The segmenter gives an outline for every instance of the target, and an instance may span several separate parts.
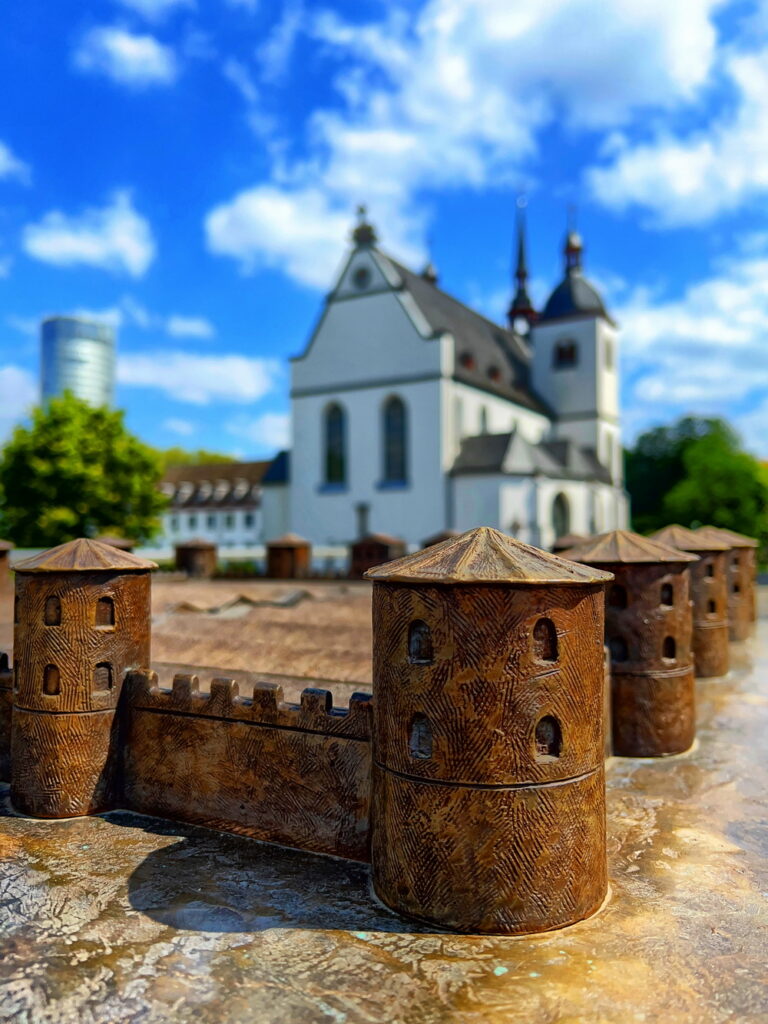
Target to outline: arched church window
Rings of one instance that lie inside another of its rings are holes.
[[[415,620],[409,625],[408,642],[409,661],[413,664],[429,664],[433,662],[433,645],[429,626],[423,620]]]
[[[324,435],[325,461],[325,482],[331,484],[344,484],[346,480],[346,415],[340,404],[334,403],[325,410]]]
[[[384,480],[388,482],[405,482],[407,478],[407,416],[405,404],[399,396],[393,396],[385,403],[383,413],[384,465]]]
[[[556,537],[561,537],[567,535],[570,531],[570,509],[568,500],[565,494],[559,492],[554,499],[552,509],[552,523],[554,531]]]
[[[572,340],[557,342],[553,351],[553,360],[552,364],[554,369],[565,369],[575,367],[578,363],[578,344]]]
[[[556,661],[558,656],[558,646],[556,630],[552,621],[546,617],[537,621],[533,630],[533,653],[537,660],[552,662]]]
[[[433,741],[431,724],[427,716],[420,712],[415,714],[411,722],[409,741],[409,749],[412,757],[418,759],[428,759],[432,757]]]

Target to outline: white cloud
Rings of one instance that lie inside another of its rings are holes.
[[[175,400],[205,406],[214,401],[225,401],[242,404],[258,401],[274,388],[280,372],[280,364],[275,360],[252,358],[233,354],[205,355],[161,351],[150,353],[126,353],[118,357],[117,376],[119,384],[159,390]]]
[[[173,417],[165,419],[162,423],[162,427],[172,433],[185,437],[191,436],[196,432],[197,428],[193,422],[184,419]]]
[[[0,180],[5,179],[16,179],[25,184],[29,183],[31,176],[29,165],[16,156],[12,151],[8,145],[0,141]]]
[[[242,62],[229,57],[222,67],[222,74],[234,86],[249,105],[255,105],[259,97],[257,88],[247,68]]]
[[[175,81],[178,73],[178,66],[173,50],[150,35],[132,33],[122,28],[105,26],[92,28],[82,39],[74,55],[75,67],[84,72],[104,74],[118,84],[139,88],[155,85],[168,85]]]
[[[196,0],[118,0],[122,5],[135,11],[150,20],[160,20],[177,8],[194,8]]]
[[[225,429],[234,436],[246,439],[254,446],[259,449],[269,450],[282,449],[288,446],[290,441],[290,416],[286,413],[278,413],[268,412],[255,417],[239,416],[232,419],[225,425]]]
[[[308,159],[292,164],[277,156],[270,181],[246,190],[210,212],[206,223],[211,251],[236,257],[246,270],[271,265],[312,286],[328,285],[331,264],[342,248],[352,206],[366,200],[388,247],[423,257],[422,231],[426,213],[420,194],[423,189],[509,185],[518,181],[523,165],[535,152],[538,131],[557,121],[573,128],[617,129],[642,110],[675,109],[694,97],[707,78],[713,62],[716,36],[710,17],[719,0],[646,0],[618,0],[606,5],[589,0],[546,0],[526,6],[503,0],[429,0],[415,18],[394,7],[381,23],[353,25],[328,12],[308,17],[306,27],[338,69],[337,85],[342,103],[315,111],[307,125]]]
[[[59,266],[87,265],[118,273],[126,273],[134,277],[142,277],[155,257],[155,244],[149,222],[135,210],[129,190],[117,190],[107,205],[101,208],[91,207],[76,215],[67,215],[59,211],[50,211],[36,224],[27,225],[23,230],[22,245],[27,254],[36,259]]]
[[[0,278],[5,278],[9,277],[13,263],[13,257],[9,256],[0,257]]]
[[[301,0],[286,0],[281,17],[257,52],[261,76],[266,81],[280,81],[287,72],[291,57],[300,32],[306,22],[306,17]]]
[[[209,339],[215,336],[215,329],[209,320],[203,317],[195,317],[175,315],[171,315],[166,321],[165,325],[167,333],[173,337],[185,337],[203,339]]]
[[[39,388],[36,378],[27,370],[14,365],[0,366],[0,393],[3,397],[0,407],[0,440],[4,440],[13,428],[28,412],[31,407],[39,401]]]
[[[721,213],[737,208],[745,200],[768,190],[768,53],[767,49],[755,54],[735,56],[726,61],[725,70],[736,92],[737,102],[727,114],[721,114],[706,127],[679,138],[668,131],[660,132],[649,142],[631,144],[625,139],[618,142],[607,165],[592,168],[587,175],[589,185],[595,196],[608,207],[620,210],[635,204],[652,211],[657,225],[668,226],[702,223]]]

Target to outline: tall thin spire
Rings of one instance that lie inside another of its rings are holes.
[[[517,202],[517,253],[515,273],[516,289],[514,297],[508,311],[508,320],[512,328],[517,320],[524,319],[530,326],[538,317],[528,293],[528,273],[526,243],[525,219],[524,210],[527,204],[524,196],[519,196]]]

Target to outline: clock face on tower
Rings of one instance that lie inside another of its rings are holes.
[[[365,266],[360,266],[355,269],[352,276],[353,282],[356,288],[361,291],[366,289],[370,283],[371,275],[369,268]]]

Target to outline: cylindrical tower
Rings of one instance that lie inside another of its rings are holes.
[[[74,540],[16,565],[16,617],[14,641],[15,684],[12,723],[11,800],[17,809],[33,816],[59,818],[99,812],[115,805],[118,761],[117,706],[125,671],[150,665],[150,571],[155,564],[96,541]]]
[[[6,596],[10,597],[13,593],[10,563],[10,555],[14,546],[11,542],[0,539],[0,600],[3,600]]]
[[[598,909],[607,893],[603,751],[603,588],[611,575],[572,564],[485,527],[368,571],[373,582],[374,694],[372,845],[373,884],[379,897],[395,911],[463,932],[506,934],[544,931],[579,921]]]
[[[288,533],[266,543],[266,576],[273,579],[296,579],[305,578],[310,575],[311,563],[311,545],[309,541],[294,533]]]
[[[66,316],[54,316],[43,321],[41,331],[41,378],[42,398],[46,399],[70,391],[77,397],[95,406],[109,405],[113,402],[115,369],[115,331],[110,325]]]
[[[752,538],[734,531],[708,526],[704,526],[694,532],[721,541],[729,546],[728,563],[728,607],[730,627],[730,640],[739,641],[748,639],[756,616],[756,569],[758,541]]]
[[[175,567],[178,571],[185,572],[191,578],[210,578],[215,574],[217,566],[217,546],[211,542],[197,537],[180,543],[175,546]]]
[[[606,589],[605,636],[611,655],[612,689],[612,742],[614,755],[648,757],[680,753],[691,747],[695,734],[694,673],[692,651],[692,613],[688,564],[697,561],[697,557],[626,530],[617,530],[601,535],[564,553],[564,557],[612,572],[616,580]]]
[[[728,575],[728,544],[703,533],[690,530],[678,525],[671,525],[653,534],[652,539],[669,546],[698,555],[700,560],[690,566],[691,589],[693,604],[693,651],[695,675],[701,677],[724,676],[729,668]]]

